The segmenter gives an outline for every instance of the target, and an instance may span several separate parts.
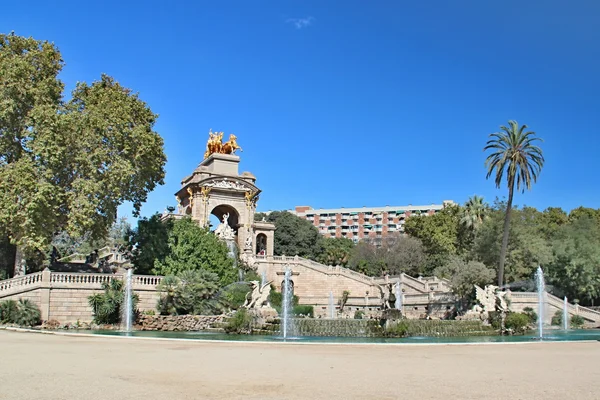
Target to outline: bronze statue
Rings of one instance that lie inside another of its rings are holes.
[[[241,147],[237,144],[237,137],[231,133],[228,142],[222,143],[224,132],[217,132],[213,133],[211,129],[209,132],[209,138],[207,142],[206,149],[204,156],[205,159],[209,157],[212,154],[233,154],[237,150],[242,151]]]

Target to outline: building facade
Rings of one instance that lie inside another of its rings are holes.
[[[435,214],[447,206],[456,204],[450,200],[446,200],[441,204],[374,207],[326,209],[314,209],[309,206],[298,206],[290,212],[311,222],[324,237],[345,237],[357,242],[363,239],[368,238],[376,242],[387,235],[398,232],[403,234],[405,220],[412,216],[426,216]]]

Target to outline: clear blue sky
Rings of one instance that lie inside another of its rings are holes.
[[[600,142],[598,128],[600,124],[600,3],[596,1],[480,1],[243,1],[102,1],[92,5],[87,2],[41,1],[6,2],[0,14],[0,30],[56,42],[67,64],[61,77],[71,90],[76,81],[94,81],[104,72],[136,91],[160,117],[155,128],[164,138],[168,158],[166,184],[152,192],[141,213],[146,216],[175,204],[174,194],[183,178],[201,162],[209,128],[236,134],[243,149],[241,169],[253,172],[262,191],[259,210],[289,209],[302,204],[318,208],[439,203],[447,198],[461,203],[475,193],[490,201],[507,193],[485,179],[483,147],[488,135],[511,118],[526,124],[542,138],[546,163],[534,191],[516,196],[516,203],[539,207],[560,206],[568,210],[581,205],[600,208]]]

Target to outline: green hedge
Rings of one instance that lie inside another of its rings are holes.
[[[436,336],[440,337],[459,336],[470,336],[493,335],[497,332],[493,328],[486,326],[480,321],[433,320],[414,320],[405,319],[395,322],[389,323],[385,329],[382,329],[381,336],[396,337],[421,336]]]

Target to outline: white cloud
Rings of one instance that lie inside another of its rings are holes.
[[[311,16],[303,18],[290,18],[286,20],[286,23],[289,23],[295,26],[296,29],[300,29],[308,27],[315,21],[315,18]]]

